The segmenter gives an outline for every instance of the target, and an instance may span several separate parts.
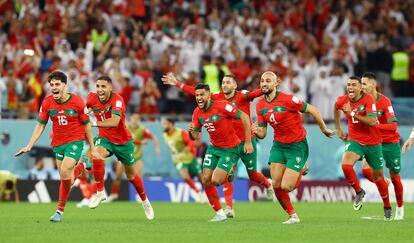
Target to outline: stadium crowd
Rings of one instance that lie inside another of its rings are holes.
[[[152,1],[136,0],[67,0],[63,1],[47,0],[2,0],[0,5],[0,104],[3,118],[13,118],[26,119],[39,110],[39,105],[49,90],[46,76],[53,71],[62,70],[68,74],[70,92],[74,92],[85,98],[89,92],[94,90],[94,81],[98,76],[109,75],[114,81],[114,90],[122,95],[130,113],[157,114],[191,113],[195,106],[193,98],[182,93],[176,88],[162,85],[161,76],[169,71],[178,74],[185,84],[208,83],[213,90],[219,90],[221,77],[229,72],[237,77],[239,88],[254,89],[258,87],[258,79],[265,70],[272,70],[283,80],[279,88],[317,106],[326,120],[333,120],[332,112],[335,99],[344,93],[347,77],[370,71],[375,73],[381,82],[382,92],[388,96],[414,96],[414,0],[359,1],[345,0],[338,1],[320,0],[289,1],[203,0],[192,1],[174,0],[156,0]]]

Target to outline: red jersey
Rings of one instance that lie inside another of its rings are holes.
[[[250,92],[246,90],[236,91],[235,95],[229,99],[227,99],[222,91],[218,92],[213,92],[211,98],[214,100],[225,100],[230,102],[244,112],[250,117],[250,102],[256,98],[262,95],[262,91],[259,89]],[[245,141],[245,135],[244,128],[240,119],[236,119],[238,120],[233,120],[233,127],[238,137],[241,141]],[[192,94],[190,95],[195,95],[195,88],[191,86],[179,83],[177,83],[177,86],[183,89],[187,93]],[[255,136],[252,132],[251,137]],[[251,119],[250,122],[251,124]]]
[[[74,94],[69,94],[70,98],[63,103],[57,103],[54,99],[52,95],[45,98],[42,103],[37,119],[38,123],[47,124],[49,117],[53,123],[52,130],[53,136],[51,136],[52,141],[50,146],[54,147],[76,141],[85,140],[85,126],[89,121],[88,111],[82,98]]]
[[[258,127],[266,127],[268,122],[274,129],[274,141],[276,141],[285,144],[289,144],[299,142],[305,139],[306,135],[306,131],[302,123],[302,116],[300,112],[306,112],[307,103],[300,100],[292,95],[277,91],[275,98],[269,102],[263,97],[259,101],[257,104],[256,109],[258,120]]]
[[[237,146],[240,142],[240,141],[232,127],[232,119],[240,119],[241,111],[230,103],[226,101],[215,101],[211,100],[209,105],[205,111],[197,107],[194,111],[192,121],[195,126],[194,130],[200,132],[203,125],[205,127],[210,136],[211,144],[217,147],[222,148],[233,148]]]
[[[348,121],[348,139],[355,141],[363,145],[378,145],[382,143],[381,135],[378,129],[374,127],[368,126],[357,120],[353,118],[347,113],[345,113],[346,117]],[[363,93],[361,98],[355,102],[350,101],[348,95],[340,96],[337,100],[335,105],[337,110],[342,110],[343,104],[350,103],[352,110],[357,114],[363,116],[371,116],[376,117],[376,107],[375,102],[372,96]]]
[[[379,124],[386,124],[394,122],[398,122],[394,112],[391,101],[384,95],[378,93],[378,94],[375,101],[376,101],[377,116]],[[400,140],[400,134],[396,131],[398,130],[387,130],[379,129],[381,134],[382,139],[382,143],[398,143]]]
[[[132,136],[129,130],[127,129],[125,121],[125,114],[126,108],[122,97],[118,94],[112,92],[108,101],[104,103],[100,101],[96,93],[89,93],[87,99],[87,107],[91,108],[97,120],[100,121],[111,118],[113,114],[121,117],[120,121],[117,127],[111,128],[106,128],[98,127],[99,131],[98,135],[105,138],[114,144],[121,145],[126,143],[132,139]]]

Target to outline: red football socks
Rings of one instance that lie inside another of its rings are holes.
[[[84,170],[85,169],[84,164],[85,163],[77,163],[79,164],[75,166],[74,171],[74,176],[73,181],[75,181],[78,177]]]
[[[292,205],[290,200],[289,193],[284,191],[280,188],[274,188],[275,194],[280,204],[285,211],[290,215],[295,213],[295,210]]]
[[[57,210],[63,213],[65,208],[66,202],[69,196],[69,194],[72,182],[72,179],[67,179],[65,180],[60,180],[59,197]]]
[[[367,168],[363,168],[362,171],[363,174],[365,178],[372,182],[374,182],[374,180],[372,170],[370,167],[365,167]]]
[[[267,179],[262,173],[256,171],[254,172],[248,172],[248,175],[250,180],[258,183],[266,187],[266,188],[270,188],[271,186],[271,185]]]
[[[391,180],[394,186],[395,196],[396,194],[396,199],[398,207],[402,207],[403,205],[403,186],[401,181],[400,174],[397,174],[393,176],[392,175]]]
[[[227,181],[227,177],[226,180],[224,184],[223,185],[223,192],[227,208],[233,208],[233,198],[234,184]]]
[[[104,189],[104,175],[105,173],[104,160],[100,159],[93,159],[93,167],[92,165],[94,177],[96,182],[97,190],[99,191],[103,191]]]
[[[342,164],[342,169],[344,173],[345,177],[348,181],[350,185],[354,188],[355,192],[360,192],[362,189],[357,178],[357,176],[353,167],[353,165],[347,164]]]
[[[192,189],[197,193],[199,193],[199,191],[194,182],[191,178],[189,179],[187,179],[185,180],[187,184],[188,184],[191,189]]]
[[[119,184],[114,182],[112,185],[111,194],[118,194],[119,190],[119,186],[121,186]]]
[[[216,212],[223,208],[222,207],[219,200],[219,197],[217,189],[215,185],[209,185],[209,186],[205,188],[205,192],[209,201],[210,204]]]
[[[134,187],[142,201],[145,201],[147,198],[144,188],[141,178],[137,175],[136,175],[133,180],[129,180],[130,182]]]
[[[381,178],[380,180],[375,181],[375,183],[377,187],[381,197],[383,201],[384,207],[390,207],[390,202],[389,197],[388,186],[385,180],[385,178]]]

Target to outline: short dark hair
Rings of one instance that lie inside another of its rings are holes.
[[[358,81],[361,85],[361,78],[357,76],[350,76],[349,79],[355,80],[359,80]]]
[[[210,88],[209,85],[202,83],[200,83],[196,85],[195,90],[203,89],[209,92],[210,92]]]
[[[12,190],[14,187],[14,182],[11,180],[7,180],[5,184],[6,190]]]
[[[56,80],[60,80],[63,83],[67,84],[67,75],[61,71],[55,71],[50,74],[49,73],[48,79],[48,83],[50,83],[52,79]]]
[[[111,84],[112,84],[112,79],[108,76],[101,76],[97,78],[97,82],[99,80],[104,80]]]
[[[174,125],[175,124],[175,120],[172,118],[166,118],[164,119]]]
[[[225,74],[223,78],[227,78],[225,77],[232,78],[237,84],[237,80],[235,76],[231,74],[227,74],[226,76]]]
[[[367,72],[363,74],[362,77],[362,78],[366,78],[376,80],[376,75],[374,73],[370,72]]]

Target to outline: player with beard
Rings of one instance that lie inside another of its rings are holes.
[[[84,102],[80,96],[67,92],[67,77],[63,72],[55,71],[48,76],[48,81],[52,94],[44,99],[41,106],[37,120],[38,122],[34,130],[31,138],[27,146],[23,148],[14,155],[17,156],[30,151],[43,132],[49,119],[52,121],[52,129],[53,133],[51,145],[55,156],[60,177],[60,183],[58,207],[54,215],[51,216],[50,221],[55,222],[61,222],[63,214],[70,191],[71,185],[83,169],[83,162],[76,166],[82,154],[85,138],[87,139],[93,157],[100,157],[94,145],[92,131],[87,109]]]
[[[288,220],[283,224],[296,224],[301,222],[293,207],[290,200],[289,193],[295,189],[299,185],[302,174],[302,170],[308,158],[309,152],[306,136],[306,131],[302,123],[302,117],[301,113],[309,113],[314,119],[319,126],[321,131],[328,137],[332,137],[336,132],[327,128],[317,108],[300,100],[292,95],[283,93],[278,91],[279,79],[275,73],[268,71],[262,74],[260,82],[260,86],[264,96],[257,104],[256,109],[258,120],[258,124],[253,124],[253,130],[259,139],[263,139],[267,133],[267,124],[270,124],[274,130],[274,139],[269,158],[270,170],[274,192],[282,207],[289,215]]]
[[[389,198],[388,187],[383,174],[383,164],[384,164],[381,144],[382,140],[380,130],[376,127],[377,121],[377,112],[374,98],[370,95],[362,92],[361,78],[357,77],[349,77],[347,85],[347,95],[341,96],[337,99],[334,110],[334,115],[335,123],[339,138],[346,141],[345,150],[342,159],[342,167],[345,177],[356,192],[356,196],[353,204],[354,210],[360,210],[362,206],[362,201],[366,192],[360,186],[357,176],[353,167],[358,160],[365,158],[372,170],[372,177],[377,187],[384,204],[384,220],[392,220],[392,211]],[[348,121],[348,137],[346,137],[340,126],[341,109],[344,112]]]
[[[246,139],[243,148],[244,153],[251,154],[253,150],[251,139],[250,119],[246,114],[227,101],[217,101],[212,100],[209,86],[205,84],[198,84],[195,89],[196,91],[195,96],[198,107],[194,110],[192,121],[189,125],[189,134],[192,139],[196,139],[204,126],[210,136],[211,143],[206,152],[203,162],[202,183],[209,201],[216,213],[211,222],[227,220],[226,215],[221,207],[216,186],[222,185],[225,181],[226,177],[239,158],[239,147],[240,141],[232,127],[233,123],[232,119],[240,119],[243,127]]]
[[[250,121],[250,103],[256,98],[262,95],[262,91],[260,89],[250,92],[246,90],[237,91],[237,81],[233,75],[225,75],[222,80],[221,91],[212,93],[210,97],[214,100],[222,100],[230,102],[236,107],[248,115]],[[244,153],[243,149],[246,138],[241,120],[233,120],[233,126],[236,133],[241,142],[238,146],[240,155],[239,157],[245,166],[250,180],[262,185],[266,188],[268,197],[273,200],[274,192],[271,184],[263,174],[257,171],[257,148],[255,135],[252,133],[248,136],[251,140],[253,145],[254,151],[253,153],[249,154]],[[229,217],[235,217],[235,213],[233,207],[233,194],[234,188],[233,183],[227,180],[223,186],[223,192],[226,203],[226,215]],[[162,80],[165,84],[177,86],[188,94],[195,95],[195,91],[194,87],[178,82],[172,73],[163,76]]]

